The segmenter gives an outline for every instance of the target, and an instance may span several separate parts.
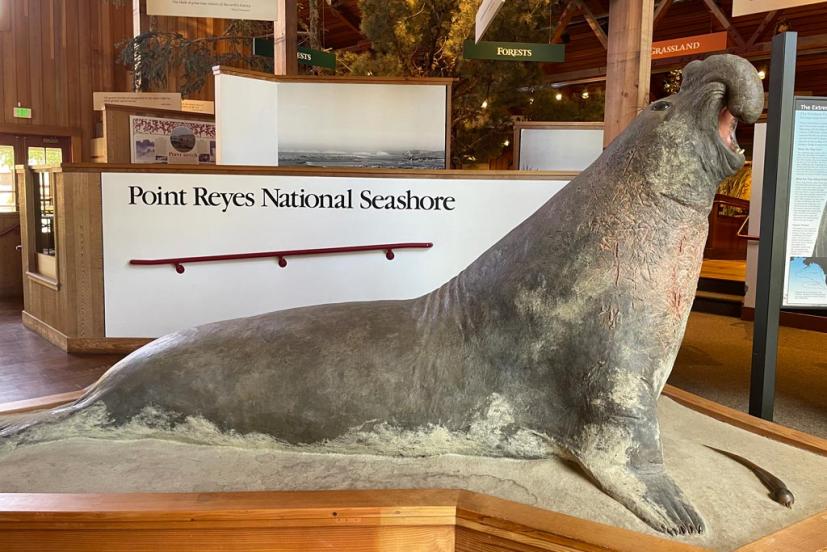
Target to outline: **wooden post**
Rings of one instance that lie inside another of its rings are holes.
[[[279,75],[298,75],[297,46],[297,0],[277,0],[278,6],[277,20],[274,25],[274,74]]]
[[[148,31],[150,27],[150,18],[147,13],[146,0],[133,0],[133,39],[144,32]],[[135,49],[133,68],[133,86],[135,93],[144,90],[144,83],[141,82],[140,69],[140,53],[138,48]]]
[[[608,37],[607,68],[604,123],[604,147],[606,147],[649,102],[649,92],[651,73],[651,53],[654,0],[610,0],[609,17],[610,23]]]

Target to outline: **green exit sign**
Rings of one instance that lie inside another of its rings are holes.
[[[32,109],[29,107],[21,107],[17,106],[19,107],[14,107],[13,115],[15,118],[19,118],[32,119]]]

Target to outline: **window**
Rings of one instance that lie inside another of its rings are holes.
[[[0,212],[13,212],[17,211],[15,188],[14,157],[14,146],[0,145]]]
[[[62,161],[62,152],[61,148],[41,147],[29,147],[27,151],[28,165],[43,165],[47,164],[51,165],[60,164]]]
[[[46,171],[37,173],[38,182],[35,191],[35,220],[39,220],[39,224],[36,230],[36,250],[38,253],[50,256],[55,256],[54,219],[54,205],[53,188],[51,184],[51,173]]]

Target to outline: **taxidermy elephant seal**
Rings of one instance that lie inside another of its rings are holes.
[[[508,409],[507,433],[526,431],[575,460],[606,493],[617,499],[655,529],[674,534],[703,532],[703,520],[665,470],[655,405],[676,357],[695,293],[713,198],[720,181],[743,166],[745,156],[734,140],[735,120],[756,121],[763,108],[763,88],[755,70],[746,60],[725,54],[688,64],[680,92],[647,107],[589,168],[453,279],[427,295],[411,300],[342,303],[299,308],[206,325],[169,335],[142,348],[115,365],[76,403],[4,428],[0,435],[11,436],[44,422],[57,422],[92,406],[105,405],[111,425],[127,423],[149,406],[184,417],[201,416],[226,431],[267,434],[291,444],[326,443],[376,421],[405,431],[438,426],[453,432],[465,432],[494,401]]]

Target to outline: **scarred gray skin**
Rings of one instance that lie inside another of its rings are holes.
[[[149,404],[183,416],[201,415],[227,431],[265,433],[292,443],[316,443],[335,438],[372,420],[403,428],[422,428],[434,423],[461,432],[496,393],[513,408],[515,427],[542,434],[576,460],[600,487],[656,529],[674,534],[703,532],[703,520],[665,471],[655,404],[675,360],[695,292],[707,230],[707,218],[719,181],[742,167],[744,156],[727,148],[718,136],[718,113],[725,105],[739,120],[755,121],[763,108],[763,90],[754,68],[742,58],[722,54],[686,66],[682,91],[666,99],[672,108],[646,108],[591,166],[456,277],[429,294],[413,300],[343,303],[293,309],[211,324],[166,336],[140,349],[110,369],[83,399],[48,416],[53,420],[104,402],[114,423],[127,422]],[[25,423],[5,429],[6,436],[23,430]]]

